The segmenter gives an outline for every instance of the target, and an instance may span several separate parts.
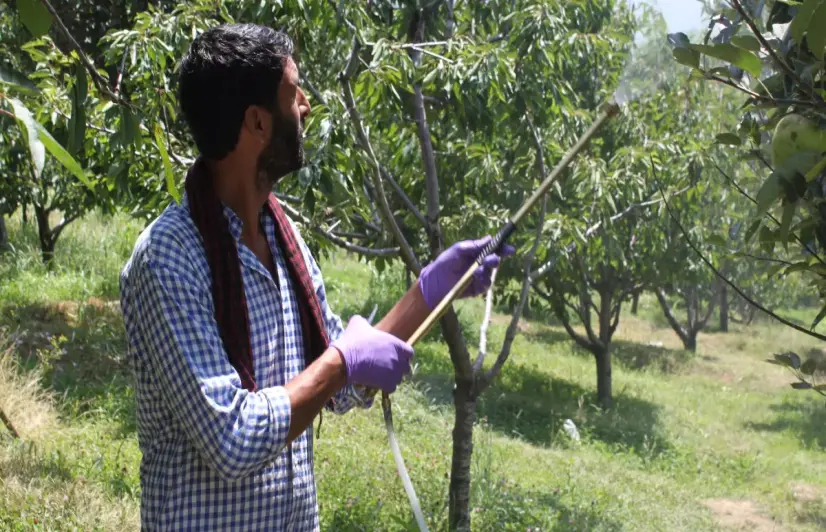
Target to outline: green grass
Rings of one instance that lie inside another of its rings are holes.
[[[726,530],[712,508],[731,500],[736,507],[735,523],[770,522],[779,530],[821,530],[826,524],[826,407],[819,395],[791,390],[789,373],[762,361],[776,351],[817,349],[819,343],[785,328],[764,322],[730,332],[701,334],[697,355],[682,352],[677,337],[661,322],[655,300],[643,298],[639,316],[622,315],[613,368],[616,409],[606,413],[592,405],[595,386],[594,359],[571,343],[562,329],[540,318],[524,322],[500,379],[479,401],[473,467],[474,530]],[[7,342],[6,355],[18,362],[18,372],[0,369],[0,388],[48,392],[51,401],[36,393],[10,411],[25,441],[14,441],[0,430],[0,529],[119,530],[138,528],[140,454],[135,433],[133,396],[129,375],[123,364],[124,334],[117,307],[117,276],[141,227],[125,217],[91,216],[67,230],[56,251],[57,269],[49,273],[39,262],[34,234],[15,218],[9,225],[16,252],[0,258],[0,327]],[[414,524],[388,448],[379,408],[339,416],[325,415],[316,450],[316,468],[323,530],[413,530]],[[394,396],[394,416],[406,464],[433,529],[444,529],[451,454],[451,368],[446,348],[435,331],[417,346],[415,374]],[[378,276],[362,263],[340,254],[321,262],[332,305],[345,319],[354,313],[368,314],[377,303],[382,314],[404,290],[404,278],[395,269]],[[471,301],[457,304],[468,341],[477,342],[483,302]],[[495,315],[487,344],[494,353],[503,339],[507,316]],[[572,443],[561,428],[567,418],[575,421],[583,439]],[[0,392],[0,408],[9,399]]]

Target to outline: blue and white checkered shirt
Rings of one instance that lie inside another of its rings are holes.
[[[211,276],[200,234],[191,219],[186,196],[180,204],[171,204],[139,237],[132,256],[121,274],[121,302],[129,343],[129,361],[135,376],[138,434],[141,451],[141,522],[143,530],[242,531],[267,530],[319,530],[318,508],[313,467],[312,426],[289,445],[285,444],[291,419],[290,400],[283,386],[304,369],[303,342],[295,295],[285,261],[278,248],[271,216],[260,215],[278,273],[278,284],[253,252],[239,241],[242,222],[226,205],[223,210],[237,244],[248,308],[255,374],[259,391],[252,393],[242,388],[240,378],[227,359],[213,314]],[[316,289],[331,342],[342,334],[342,321],[329,309],[319,267],[293,224]],[[350,385],[335,395],[333,411],[342,414],[355,406],[370,407],[372,400],[363,400]]]

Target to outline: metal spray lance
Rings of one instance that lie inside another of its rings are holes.
[[[463,293],[472,280],[475,271],[485,258],[500,249],[516,229],[518,224],[524,217],[539,201],[588,142],[606,122],[619,112],[620,106],[614,98],[604,103],[596,120],[559,162],[553,170],[521,207],[495,235],[462,277],[437,305],[407,341],[412,346],[425,336],[459,295]],[[393,426],[391,403],[388,393],[382,392],[382,405],[389,442],[399,475],[403,483],[420,530],[427,531],[427,525],[414,489],[411,482],[400,451]],[[378,391],[374,389],[369,389],[365,392],[371,397]]]

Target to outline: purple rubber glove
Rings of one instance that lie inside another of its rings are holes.
[[[420,286],[425,302],[432,311],[441,300],[458,282],[492,238],[490,235],[477,240],[469,240],[458,242],[440,254],[433,262],[422,269],[419,279]],[[490,286],[492,270],[500,265],[500,254],[493,254],[483,258],[483,264],[476,269],[473,279],[460,298],[476,296],[485,293]],[[514,255],[515,250],[512,246],[504,245],[501,251],[502,256]]]
[[[391,393],[395,390],[405,374],[409,372],[411,359],[413,355],[413,348],[405,342],[388,333],[380,331],[371,326],[363,317],[356,315],[351,318],[345,331],[337,340],[331,343],[340,353],[345,363],[347,374],[347,383],[361,385]]]

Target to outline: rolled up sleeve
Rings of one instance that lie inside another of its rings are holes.
[[[146,339],[146,355],[161,392],[184,431],[207,462],[223,479],[232,480],[249,475],[269,463],[285,448],[291,420],[291,403],[285,387],[272,387],[253,392],[244,389],[237,373],[228,360],[213,313],[210,290],[200,283],[184,268],[157,260],[148,254],[136,267],[132,304],[141,320],[131,325],[140,329],[141,336]]]
[[[327,299],[326,291],[320,267],[292,221],[291,222],[311,276],[321,308],[323,319],[331,343],[340,337],[344,330],[341,318],[331,309]],[[348,384],[336,393],[331,400],[325,405],[325,409],[337,414],[343,414],[356,407],[367,409],[371,407],[374,401],[374,396],[364,393],[364,389]]]

